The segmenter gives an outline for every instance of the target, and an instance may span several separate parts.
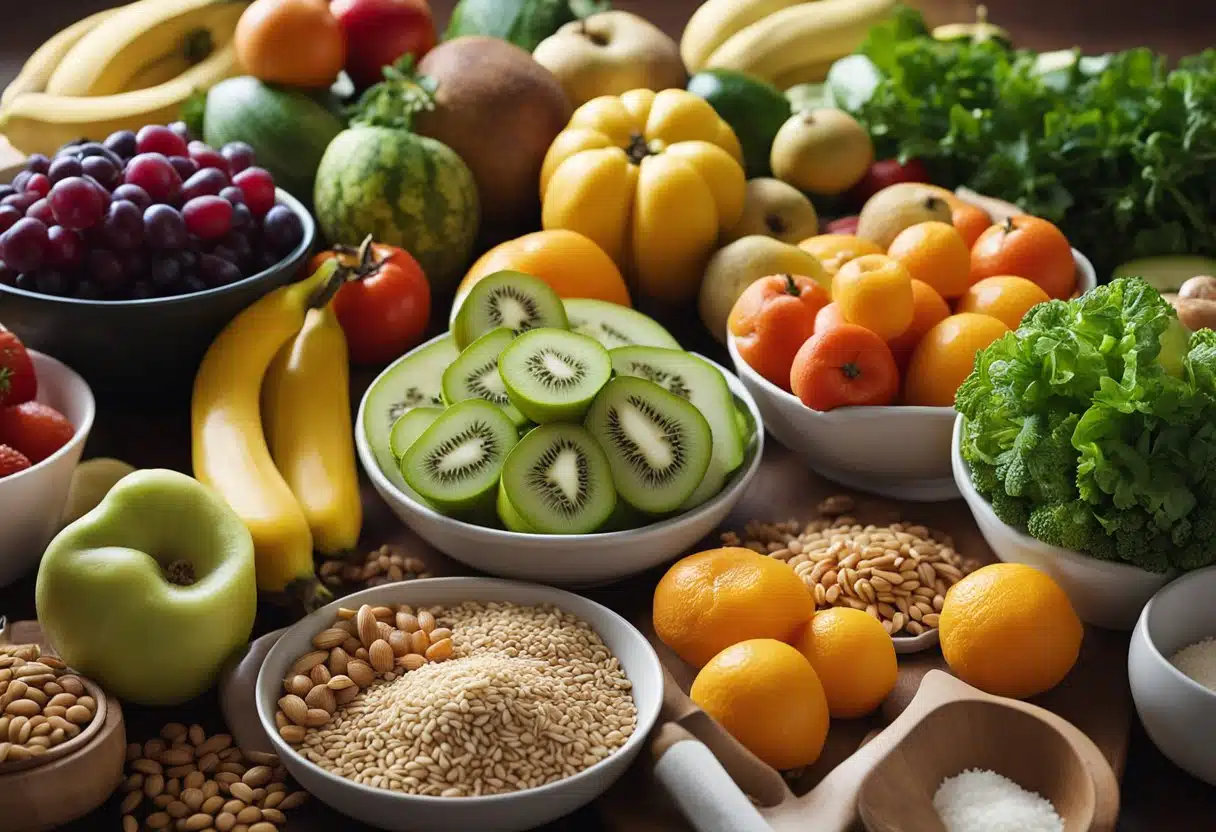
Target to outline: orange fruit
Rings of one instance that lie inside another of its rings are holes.
[[[846,323],[840,313],[839,307],[834,303],[829,303],[818,311],[815,319],[813,333],[818,334],[827,330]]]
[[[959,300],[957,306],[957,312],[972,312],[989,315],[1002,321],[1012,330],[1016,330],[1025,314],[1033,306],[1050,300],[1046,292],[1032,281],[1017,276],[996,276],[983,279],[972,285]]]
[[[764,762],[777,769],[792,769],[812,764],[819,758],[826,740],[830,719],[824,689],[809,661],[796,649],[780,641],[769,639],[754,639],[738,643],[717,654],[699,672],[690,688],[690,698],[721,725],[728,733]]]
[[[962,579],[947,591],[939,620],[939,637],[943,654],[952,671],[962,680],[991,694],[1022,699],[1046,692],[1060,683],[1076,663],[1083,638],[1083,626],[1064,590],[1046,573],[1021,563],[998,563],[983,567]]]
[[[561,297],[591,298],[628,306],[632,304],[624,278],[613,260],[591,239],[574,231],[557,229],[531,233],[502,243],[489,250],[476,261],[459,284],[456,296],[458,302],[479,279],[503,270],[514,270],[537,277],[549,284]]]
[[[897,364],[901,369],[907,366],[916,347],[925,334],[934,326],[951,314],[949,306],[939,293],[926,283],[912,278],[913,308],[913,318],[911,323],[903,333],[888,342]]]
[[[1040,286],[1053,299],[1068,299],[1072,295],[1076,285],[1076,266],[1069,241],[1061,231],[1050,222],[1030,215],[1018,215],[1004,220],[988,229],[976,240],[971,252],[971,284],[992,276],[1014,275],[1028,279]]]
[[[956,390],[973,370],[977,352],[1010,331],[1002,321],[987,315],[966,312],[950,316],[939,322],[924,335],[912,354],[905,376],[904,403],[911,405],[953,407]]]
[[[870,330],[885,340],[889,340],[905,332],[913,319],[913,299],[910,274],[904,266],[890,257],[878,254],[860,256],[842,266],[832,280],[832,300],[837,306],[844,320]]]
[[[802,241],[798,246],[819,260],[829,276],[834,276],[841,266],[858,257],[870,254],[883,254],[882,248],[870,241],[850,234],[821,234]]]
[[[961,234],[954,226],[943,222],[931,221],[916,224],[902,231],[893,241],[887,253],[907,269],[911,277],[922,281],[933,287],[943,298],[952,298],[962,295],[970,283],[971,262],[970,251]]]
[[[728,547],[700,552],[677,561],[659,581],[653,599],[653,621],[656,633],[663,642],[685,661],[700,668],[726,647],[746,639],[763,638],[791,641],[814,612],[813,597],[796,573],[785,563],[744,548]]]
[[[877,619],[863,611],[846,607],[837,607],[817,612],[795,645],[810,662],[823,686],[832,718],[856,718],[872,713],[893,690],[898,676],[898,665],[893,640]]]
[[[973,204],[960,201],[952,204],[952,219],[951,223],[959,232],[967,246],[969,251],[981,234],[993,224],[991,216],[981,208]]]

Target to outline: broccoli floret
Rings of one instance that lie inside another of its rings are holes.
[[[1017,528],[1025,528],[1030,516],[1029,502],[1025,499],[1009,495],[1005,491],[998,489],[989,499],[991,505],[998,518],[1007,525]]]
[[[1106,533],[1088,505],[1078,499],[1071,501],[1041,505],[1031,511],[1026,527],[1029,534],[1044,543],[1106,560],[1118,559],[1115,544]]]
[[[1183,570],[1197,569],[1211,565],[1216,561],[1216,496],[1212,496],[1207,502],[1202,502],[1191,511],[1186,521],[1175,526],[1175,530],[1180,530],[1184,524],[1188,539],[1186,543],[1180,546],[1175,543],[1171,559],[1174,566]],[[1174,543],[1173,536],[1170,543]]]

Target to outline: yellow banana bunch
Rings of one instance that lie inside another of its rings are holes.
[[[691,75],[707,67],[707,61],[713,52],[735,34],[777,12],[804,3],[809,0],[706,0],[691,16],[681,36],[680,53],[687,70]]]
[[[50,78],[70,50],[87,34],[120,11],[122,6],[98,12],[74,23],[49,39],[30,56],[15,79],[0,93],[0,106],[7,104],[21,94],[44,91]]]
[[[192,462],[195,477],[221,494],[250,530],[255,544],[258,589],[272,593],[286,593],[311,607],[324,601],[329,594],[316,578],[313,560],[313,537],[308,516],[275,464],[263,430],[261,393],[267,374],[279,354],[304,328],[309,309],[325,306],[339,282],[337,260],[329,260],[304,281],[275,290],[241,312],[221,332],[206,353],[196,375],[191,406]],[[311,419],[308,408],[291,415],[300,419]],[[286,448],[290,444],[279,429],[277,443]],[[306,351],[310,353],[316,348],[310,337]],[[349,420],[343,430],[350,433]]]

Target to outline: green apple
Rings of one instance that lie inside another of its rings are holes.
[[[140,470],[123,477],[94,509],[62,530],[50,544],[42,559],[36,582],[37,615],[44,633],[64,661],[123,700],[143,705],[171,705],[193,698],[211,687],[227,658],[247,643],[253,626],[257,603],[253,541],[245,525],[218,494],[185,474],[161,469]]]

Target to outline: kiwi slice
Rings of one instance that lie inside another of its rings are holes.
[[[444,408],[440,407],[423,406],[412,408],[401,415],[394,423],[390,432],[389,441],[390,448],[396,459],[400,460],[412,444],[444,412]]]
[[[745,444],[750,444],[755,435],[757,430],[757,426],[751,410],[745,402],[736,394],[732,393],[732,397],[734,401],[736,421],[741,435]]]
[[[648,316],[631,308],[605,301],[591,299],[572,298],[563,300],[570,330],[592,337],[608,349],[632,345],[680,349],[680,344],[665,328]]]
[[[614,510],[605,523],[596,531],[604,533],[629,530],[643,527],[652,522],[650,518],[633,507],[623,499],[618,499]]]
[[[503,350],[498,362],[498,371],[511,403],[527,418],[541,425],[561,421],[581,421],[592,401],[612,375],[612,365],[608,351],[591,338],[564,330],[544,328],[527,332],[517,337]]]
[[[512,405],[498,371],[499,356],[514,339],[512,331],[506,328],[498,328],[483,335],[462,351],[442,373],[442,393],[444,401],[449,405],[472,399],[481,399],[501,407],[518,427],[526,422],[524,416]]]
[[[500,407],[479,399],[470,399],[449,407],[420,435],[401,458],[401,472],[410,488],[445,514],[460,516],[475,512],[494,496],[505,459],[518,440],[517,427]]]
[[[517,511],[511,502],[501,481],[498,490],[496,505],[498,517],[506,529],[513,532],[533,534],[537,533],[536,529],[530,526]]]
[[[397,461],[390,444],[391,430],[397,419],[409,409],[420,406],[443,406],[442,379],[444,371],[459,355],[459,351],[450,335],[445,335],[407,354],[390,365],[374,382],[368,390],[363,408],[363,426],[371,449],[382,472],[400,489],[405,483],[399,472]]]
[[[550,286],[538,278],[515,271],[500,271],[486,277],[474,284],[461,304],[451,328],[458,346],[463,349],[491,330],[504,327],[516,334],[542,327],[564,329],[568,326],[567,315],[561,299]]]
[[[640,511],[650,514],[664,514],[680,508],[696,489],[708,469],[713,453],[713,436],[709,422],[694,405],[653,382],[641,378],[622,376],[610,380],[593,402],[584,424],[606,452],[612,473],[613,482],[620,497]]]
[[[503,467],[499,506],[501,519],[510,526],[509,514],[512,507],[518,516],[514,521],[543,534],[584,534],[599,530],[613,513],[617,498],[612,482],[612,473],[605,453],[586,429],[576,424],[546,424],[532,431],[519,442],[507,457]],[[502,507],[504,499],[509,505],[505,517]]]

